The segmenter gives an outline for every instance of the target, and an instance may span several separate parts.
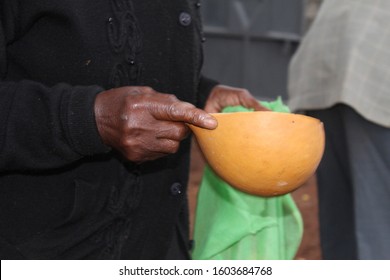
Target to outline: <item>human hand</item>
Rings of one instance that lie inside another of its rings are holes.
[[[207,129],[214,129],[217,125],[217,121],[210,115],[189,103],[180,101],[173,95],[159,93],[148,87],[122,87],[105,91],[97,95],[95,102],[95,116],[98,130],[104,143],[109,146],[119,151],[129,160],[138,163],[156,159],[169,154],[174,153],[178,150],[180,142],[188,135],[189,129],[186,124],[187,123]]]
[[[243,106],[247,108],[252,108],[256,111],[268,111],[268,109],[260,105],[258,101],[252,96],[248,90],[240,88],[233,87],[222,85],[216,85],[212,90],[206,102],[205,111],[209,113],[214,113],[221,112],[224,107],[229,106],[234,106],[239,105]]]

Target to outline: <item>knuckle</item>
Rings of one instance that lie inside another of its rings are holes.
[[[140,95],[142,92],[143,91],[139,88],[141,87],[133,87],[129,86],[127,87],[126,87],[128,95]]]
[[[176,102],[169,104],[167,108],[167,111],[170,116],[179,116],[183,115],[184,112],[183,112],[177,102]]]
[[[140,88],[142,92],[146,93],[150,93],[154,92],[154,89],[152,87],[148,86],[141,86]]]
[[[133,146],[133,141],[124,136],[122,136],[119,140],[119,146],[123,149],[127,151],[127,150],[131,150],[131,149]]]
[[[193,124],[196,124],[201,123],[203,119],[202,116],[198,115],[200,114],[192,113],[191,116],[191,121],[189,121]]]
[[[136,105],[135,99],[134,101],[134,96],[131,96],[127,95],[124,99],[124,100],[123,104],[125,108],[131,108],[135,103]]]
[[[165,94],[166,98],[169,100],[176,101],[174,102],[178,101],[177,97],[175,95],[171,94]]]
[[[188,127],[187,129],[185,125],[182,125],[178,126],[173,129],[172,130],[172,139],[180,141],[184,139],[187,136],[188,132]]]
[[[239,92],[240,94],[244,96],[250,96],[251,95],[249,91],[247,89],[241,88],[240,87]]]
[[[179,142],[171,140],[169,140],[168,143],[169,149],[168,147],[169,152],[174,153],[176,153],[178,151],[179,147]]]
[[[189,128],[185,125],[181,125],[178,129],[178,138],[181,139],[185,138],[189,132]]]
[[[191,112],[190,119],[191,117],[191,122],[196,124],[197,123],[203,122],[204,118],[205,118],[204,114],[197,109],[196,109],[189,111]]]

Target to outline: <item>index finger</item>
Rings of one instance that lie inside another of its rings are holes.
[[[175,102],[170,105],[167,109],[167,116],[169,120],[176,121],[184,122],[199,127],[209,129],[215,129],[217,126],[217,121],[214,117],[203,110],[197,108],[191,104],[186,102]]]

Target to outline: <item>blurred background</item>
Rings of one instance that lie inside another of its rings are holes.
[[[321,0],[204,0],[201,7],[203,16],[204,35],[206,39],[204,46],[205,56],[204,68],[203,72],[205,76],[215,79],[226,85],[246,88],[260,100],[274,100],[279,96],[288,104],[287,91],[287,74],[289,62],[297,48],[303,36],[317,13]],[[302,242],[295,259],[321,259],[321,253],[319,243],[316,179],[314,175],[310,180],[292,194],[301,212],[304,223],[304,233]],[[191,172],[189,186],[189,195],[191,215],[191,227],[193,225],[198,188],[203,174],[204,160],[195,141],[192,152]]]
[[[205,55],[204,74],[226,84],[247,88],[258,98],[274,98],[281,96],[286,99],[287,68],[291,57],[297,48],[300,40],[315,16],[320,0],[204,0],[202,4],[203,21],[205,36],[207,40],[205,44]]]

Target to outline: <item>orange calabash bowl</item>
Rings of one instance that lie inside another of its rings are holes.
[[[322,122],[317,119],[303,115],[288,113],[281,113],[269,111],[222,113],[211,114],[218,120],[218,127],[212,131],[189,125],[195,136],[201,150],[210,166],[221,178],[232,186],[242,191],[255,195],[270,197],[285,194],[293,191],[305,183],[315,172],[324,152],[325,136]]]

